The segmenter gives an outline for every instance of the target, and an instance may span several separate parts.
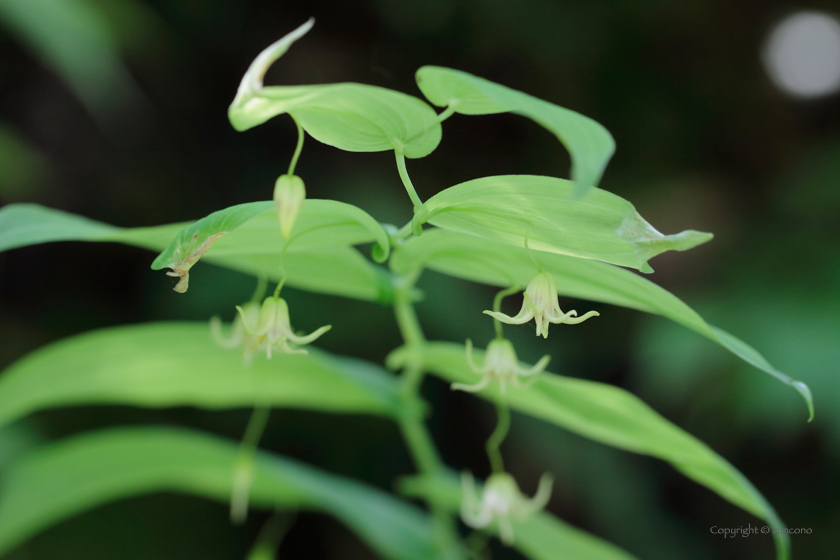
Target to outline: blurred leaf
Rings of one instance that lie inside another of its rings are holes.
[[[274,280],[286,277],[290,286],[306,290],[374,301],[390,302],[393,289],[390,276],[384,269],[369,262],[356,250],[343,244],[380,240],[382,233],[375,231],[367,219],[360,221],[352,207],[334,201],[306,200],[294,231],[302,234],[287,242],[281,239],[277,215],[267,211],[236,229],[234,233],[222,236],[205,259],[209,262],[248,274],[263,275]],[[32,204],[11,204],[0,209],[0,251],[51,241],[114,241],[158,251],[165,249],[188,224],[183,223],[141,228],[118,228],[68,213]],[[252,203],[271,206],[272,202]]]
[[[741,375],[734,376],[727,386],[735,398],[727,401],[732,410],[723,414],[726,419],[720,423],[720,428],[738,438],[747,433],[759,439],[772,437],[775,442],[805,437],[803,432],[817,429],[837,444],[826,447],[840,451],[840,408],[828,404],[840,401],[840,346],[836,342],[840,327],[840,303],[831,290],[804,292],[796,283],[779,284],[777,279],[767,278],[764,285],[751,282],[741,290],[729,288],[726,296],[696,298],[691,302],[706,315],[735,326],[767,350],[774,362],[784,367],[795,367],[808,372],[808,382],[822,408],[812,427],[800,424],[798,406],[785,399],[776,385],[767,385],[748,373],[744,363],[728,363],[723,355],[712,353],[704,343],[667,323],[643,322],[636,335],[636,363],[644,393],[671,410],[676,411],[689,421],[700,402],[714,396],[721,372],[732,372],[734,366]],[[772,299],[773,306],[765,304]]]
[[[665,237],[640,216],[631,203],[609,192],[594,187],[583,201],[572,196],[573,187],[570,182],[550,177],[525,175],[509,175],[476,179],[446,189],[429,199],[412,220],[415,231],[427,221],[441,228],[498,240],[512,245],[523,246],[526,240],[531,249],[597,260],[638,269],[644,272],[653,272],[646,260],[668,250],[686,250],[712,239],[712,235],[691,230]]]
[[[314,138],[326,144],[352,152],[371,152],[392,150],[411,158],[425,157],[436,148],[441,138],[441,128],[436,114],[430,106],[415,97],[380,87],[351,83],[302,86],[263,86],[263,78],[270,65],[284,54],[293,43],[312,28],[312,19],[264,50],[254,61],[242,79],[236,96],[229,109],[229,119],[236,130],[243,131],[258,125],[277,115],[288,113]]]
[[[215,409],[253,406],[257,404],[341,413],[394,414],[397,407],[396,382],[392,375],[373,365],[350,359],[336,358],[314,349],[307,355],[277,353],[270,361],[258,353],[250,366],[244,365],[241,350],[224,350],[211,340],[210,329],[206,323],[171,322],[143,324],[99,330],[75,336],[49,345],[30,354],[8,367],[0,377],[0,426],[40,409],[87,404],[117,404],[153,407],[192,406]]]
[[[6,200],[13,200],[28,196],[30,200],[34,198],[33,193],[38,188],[45,177],[48,166],[41,155],[13,130],[0,122],[0,197]]]
[[[548,512],[541,511],[522,519],[512,519],[515,538],[512,546],[532,560],[555,560],[559,558],[566,560],[635,560],[634,556],[612,544],[566,523]],[[460,510],[462,494],[462,489],[458,479],[452,472],[437,477],[421,476],[403,479],[400,490],[405,494],[411,496],[434,496],[435,502],[455,512]],[[484,530],[495,531],[495,523]]]
[[[230,500],[234,466],[238,452],[237,444],[199,432],[160,428],[123,428],[82,435],[41,448],[22,459],[4,478],[0,500],[0,555],[5,553],[40,531],[62,520],[110,501],[154,492],[173,491],[197,495],[224,502]],[[259,507],[315,510],[333,515],[353,530],[373,549],[386,559],[424,560],[432,557],[433,546],[431,523],[420,510],[374,488],[318,470],[295,461],[266,453],[258,453],[253,464],[253,480],[250,493],[252,505]]]
[[[809,389],[804,383],[794,380],[771,365],[754,349],[725,331],[712,326],[673,294],[631,271],[597,261],[541,252],[527,252],[522,248],[491,242],[479,237],[443,230],[431,230],[398,246],[391,260],[391,268],[398,273],[404,273],[416,267],[426,267],[444,274],[476,282],[504,287],[516,285],[525,286],[536,271],[532,258],[537,260],[543,270],[555,278],[558,294],[616,305],[664,316],[691,329],[719,344],[742,359],[797,390],[805,400],[809,411],[809,419],[813,418],[813,400]]]
[[[556,135],[569,151],[572,161],[571,177],[575,185],[574,194],[579,197],[588,192],[590,187],[597,186],[608,162],[615,150],[615,143],[609,132],[597,122],[580,114],[534,97],[464,72],[436,66],[424,66],[417,71],[415,80],[423,93],[435,106],[450,108],[461,114],[474,115],[513,112],[532,119]]]
[[[65,81],[94,117],[107,127],[107,122],[143,97],[130,74],[121,61],[107,19],[102,16],[96,3],[73,0],[39,0],[35,2],[0,1],[0,23],[47,64],[56,73]]]
[[[72,214],[34,204],[9,204],[0,209],[0,251],[37,244],[56,241],[99,241],[120,230],[115,227]]]
[[[682,473],[713,491],[725,499],[764,520],[772,527],[780,529],[785,527],[774,510],[753,485],[734,467],[704,444],[664,418],[631,393],[611,385],[550,374],[542,374],[527,388],[509,388],[506,397],[512,409],[537,417],[583,436],[618,448],[659,458],[669,462]],[[467,363],[465,346],[451,343],[428,343],[422,350],[424,368],[450,382],[474,383],[477,379]],[[790,544],[786,534],[774,535],[780,558],[788,558]],[[498,387],[494,386],[476,394],[492,401],[500,399]],[[474,359],[483,363],[484,354],[477,352]]]

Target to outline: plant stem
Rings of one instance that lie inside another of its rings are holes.
[[[255,303],[259,303],[265,297],[265,293],[267,288],[267,276],[264,274],[258,274],[258,280],[257,285],[250,301]]]
[[[496,406],[498,421],[496,428],[489,438],[486,444],[486,449],[493,473],[499,473],[504,472],[504,465],[502,456],[500,450],[500,446],[509,431],[510,425],[510,411],[506,402],[502,401],[497,401]]]
[[[298,135],[298,140],[295,151],[292,158],[288,171],[287,175],[294,175],[295,168],[299,157],[301,153],[305,136],[304,131],[301,125],[295,120],[295,123],[297,127]]]
[[[398,415],[398,423],[407,447],[418,471],[423,476],[434,478],[443,474],[444,467],[430,434],[424,422],[423,415],[424,406],[419,396],[419,389],[425,373],[422,358],[422,350],[425,343],[425,339],[412,304],[411,292],[420,273],[419,270],[404,279],[402,285],[397,289],[394,302],[395,314],[399,328],[411,356],[403,370],[400,380],[400,397],[402,402]],[[431,498],[426,498],[434,521],[438,543],[442,550],[450,548],[457,538],[452,516],[446,507]]]
[[[283,287],[286,281],[286,277],[284,273],[281,279],[278,283],[274,292],[273,296],[274,298],[278,298]]]
[[[519,286],[514,285],[515,286],[502,290],[496,294],[493,304],[493,311],[499,314],[502,299],[507,296],[515,293],[520,290]],[[503,338],[502,325],[501,321],[493,317],[495,334],[497,338]]]
[[[450,103],[445,110],[438,115],[438,122],[442,122],[451,116],[455,112],[457,103]]]
[[[415,189],[407,172],[405,161],[405,157],[402,153],[395,151],[396,161],[400,177],[413,204],[415,211],[421,207],[422,207],[422,202],[417,194]]]
[[[267,423],[270,412],[270,406],[260,404],[255,406],[243,436],[234,466],[234,476],[230,513],[231,523],[242,524],[247,516],[249,494],[253,474],[252,469],[253,458]]]

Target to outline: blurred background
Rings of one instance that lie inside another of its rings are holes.
[[[744,1],[382,0],[243,1],[201,0],[0,0],[0,203],[34,202],[121,226],[142,226],[197,219],[224,206],[270,198],[276,176],[285,172],[297,138],[288,115],[244,133],[235,133],[225,115],[241,76],[260,50],[314,15],[317,25],[269,71],[266,84],[296,84],[352,81],[388,87],[419,96],[413,74],[428,63],[465,70],[588,115],[613,132],[618,148],[600,186],[632,201],[642,215],[665,234],[691,229],[714,232],[714,241],[686,253],[667,253],[654,259],[652,280],[678,295],[710,321],[749,342],[781,370],[811,385],[817,417],[810,425],[799,395],[697,335],[664,319],[589,302],[562,302],[579,310],[598,309],[602,317],[537,341],[530,326],[505,329],[526,361],[550,352],[553,372],[624,386],[732,462],[763,492],[789,527],[812,528],[812,534],[791,537],[796,558],[833,558],[840,545],[840,235],[840,10],[835,2]],[[540,473],[552,470],[557,480],[550,510],[644,559],[766,559],[774,556],[770,537],[724,539],[708,529],[763,524],[659,461],[610,449],[516,414],[505,454],[525,493],[533,493]],[[62,243],[0,253],[0,366],[49,342],[95,328],[143,321],[232,317],[235,305],[249,299],[254,280],[204,263],[195,267],[187,295],[173,293],[174,280],[149,269],[153,254],[137,249],[105,244]],[[57,525],[9,556],[14,559],[243,558],[266,516],[255,511],[243,527],[230,526],[225,505],[169,494],[120,501]],[[452,184],[486,175],[528,173],[568,177],[569,157],[551,133],[515,115],[454,116],[445,122],[443,140],[434,154],[407,164],[422,199]],[[272,416],[263,446],[387,489],[412,467],[395,427],[376,419],[278,410]],[[309,138],[297,168],[312,198],[333,198],[359,205],[381,221],[403,225],[412,210],[389,154],[346,154]],[[124,407],[85,407],[41,412],[0,433],[0,467],[37,443],[112,425],[144,424],[186,425],[239,439],[249,411],[147,410]],[[288,290],[296,328],[308,330],[329,322],[334,328],[318,345],[380,362],[400,341],[389,307]],[[449,466],[488,474],[483,445],[496,420],[490,406],[430,378],[423,389],[435,410],[430,425]],[[418,310],[429,337],[486,344],[494,333],[485,316],[494,290],[426,272],[420,284],[428,296]],[[368,558],[372,555],[348,530],[324,516],[302,513],[279,550],[282,558]],[[495,543],[493,558],[519,558]]]

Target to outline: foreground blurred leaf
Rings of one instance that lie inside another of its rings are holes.
[[[569,151],[572,161],[571,177],[575,185],[575,196],[579,197],[598,184],[606,166],[615,149],[615,143],[609,132],[597,122],[580,114],[534,97],[464,72],[436,66],[424,66],[417,71],[416,80],[423,94],[436,106],[448,107],[458,113],[472,115],[512,112],[532,119],[556,135]]]
[[[436,114],[430,106],[415,97],[380,87],[351,83],[302,86],[263,86],[263,78],[270,65],[286,52],[293,43],[311,29],[314,21],[310,20],[263,51],[254,61],[242,80],[236,96],[229,109],[229,119],[236,130],[243,131],[258,125],[277,115],[288,113],[314,138],[326,144],[351,152],[369,152],[393,150],[410,158],[424,157],[436,148],[441,138],[441,128]]]
[[[40,0],[36,2],[0,1],[0,24],[45,62],[49,67],[65,81],[103,128],[108,128],[108,121],[121,117],[125,110],[142,99],[142,94],[119,57],[117,46],[108,22],[95,2],[60,0]]]
[[[285,275],[290,286],[307,290],[366,300],[390,301],[393,290],[390,277],[385,270],[369,262],[359,252],[348,245],[369,242],[382,243],[385,234],[372,218],[359,209],[336,201],[306,200],[291,238],[287,243],[281,236],[278,219],[272,208],[272,202],[251,203],[233,207],[236,220],[225,222],[224,216],[217,222],[213,213],[196,229],[208,237],[239,221],[241,225],[229,234],[220,236],[205,259],[209,262],[249,274],[260,275],[276,280]],[[11,204],[0,209],[0,251],[52,241],[114,241],[158,251],[168,248],[183,229],[196,226],[182,223],[140,228],[118,228],[71,214],[33,204]],[[189,248],[190,236],[180,240],[184,247]],[[256,216],[242,224],[243,216],[250,213]]]
[[[49,165],[43,156],[24,138],[11,127],[0,121],[0,196],[4,200],[9,201],[25,199],[31,200],[35,198],[49,172]]]
[[[307,355],[276,354],[270,361],[258,353],[250,366],[244,366],[241,351],[220,349],[211,339],[208,324],[172,322],[144,324],[93,331],[51,344],[30,354],[8,367],[0,377],[0,426],[40,409],[87,404],[117,404],[152,407],[193,406],[213,409],[255,406],[260,403],[275,407],[287,407],[331,412],[394,415],[397,408],[396,383],[392,375],[377,367],[360,361],[334,357],[314,349]]]
[[[498,240],[512,245],[523,246],[526,240],[531,249],[592,259],[652,272],[647,260],[667,250],[686,250],[712,239],[711,234],[689,230],[665,237],[640,216],[631,203],[607,191],[592,189],[583,201],[572,196],[573,185],[565,180],[549,177],[525,175],[508,175],[475,179],[446,189],[429,199],[412,220],[416,231],[422,223],[429,222],[441,228]]]
[[[612,385],[542,373],[531,387],[507,390],[507,399],[512,409],[534,416],[604,444],[666,460],[685,475],[708,488],[727,500],[767,522],[772,528],[785,528],[774,510],[755,487],[735,468],[706,445],[668,421],[631,393]],[[450,382],[474,383],[477,379],[466,362],[465,346],[449,343],[429,343],[422,350],[424,368]],[[779,558],[788,558],[790,543],[786,534],[775,534]],[[488,400],[499,399],[498,388],[494,386],[477,393]],[[474,357],[479,364],[484,360],[483,352]],[[392,359],[400,360],[398,353]]]
[[[566,523],[548,512],[541,511],[522,519],[511,519],[515,537],[513,546],[531,560],[555,560],[559,558],[566,560],[635,560],[634,556],[612,544]],[[435,502],[457,513],[460,509],[462,494],[460,482],[453,472],[434,477],[424,476],[406,478],[402,481],[400,491],[409,496],[433,497]],[[486,529],[495,529],[495,523]]]
[[[805,400],[809,411],[809,418],[813,418],[813,400],[809,389],[804,383],[794,380],[771,365],[754,349],[725,331],[712,326],[673,294],[633,272],[600,262],[541,252],[531,252],[544,271],[554,276],[558,293],[566,296],[617,305],[664,316],[693,330],[719,344],[750,364],[764,371],[797,390]],[[424,266],[448,275],[472,281],[504,287],[516,285],[524,287],[537,271],[529,255],[524,249],[492,242],[479,237],[442,230],[431,230],[400,245],[391,260],[391,266],[398,273],[404,273],[418,266]]]
[[[173,491],[197,495],[225,502],[230,499],[234,466],[238,452],[237,444],[198,432],[160,428],[121,428],[83,435],[38,449],[19,461],[3,478],[0,493],[0,556],[45,528],[87,510],[115,500],[155,492]],[[250,503],[258,507],[316,510],[334,516],[353,530],[373,549],[386,558],[404,560],[426,560],[433,557],[432,529],[428,518],[418,509],[374,488],[329,474],[294,461],[265,453],[258,453],[254,461]]]

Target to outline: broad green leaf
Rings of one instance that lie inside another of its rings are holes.
[[[539,512],[523,519],[512,519],[515,537],[513,546],[531,560],[555,560],[559,558],[566,560],[634,560],[636,557],[610,543],[568,524],[547,512]],[[462,489],[457,477],[452,472],[435,477],[413,477],[403,480],[400,488],[407,496],[428,497],[433,496],[436,503],[456,513],[460,510]],[[495,524],[491,524],[486,530],[496,530]]]
[[[237,444],[203,433],[179,429],[153,428],[119,428],[79,436],[40,448],[21,460],[3,478],[0,493],[0,556],[49,526],[100,505],[120,499],[156,492],[182,492],[224,502],[230,501],[234,466],[238,454]],[[426,560],[433,557],[433,531],[428,517],[417,508],[377,489],[327,473],[292,460],[260,452],[254,460],[250,503],[255,507],[314,510],[332,515],[345,524],[382,557],[397,560]]]
[[[174,271],[166,274],[181,278],[174,291],[185,292],[188,287],[189,270],[203,255],[212,249],[214,258],[249,259],[254,255],[275,255],[278,260],[277,269],[281,266],[284,253],[307,251],[313,248],[376,242],[374,253],[380,262],[388,258],[389,246],[387,234],[375,220],[362,210],[354,206],[336,201],[311,199],[304,202],[289,241],[282,238],[278,219],[273,202],[256,202],[237,205],[215,212],[183,229],[166,249],[152,262],[152,269],[170,268]],[[240,229],[248,221],[248,226]]]
[[[565,296],[613,304],[663,316],[683,325],[714,341],[744,360],[797,390],[805,400],[809,411],[809,422],[813,415],[813,400],[807,385],[791,378],[773,367],[755,350],[732,335],[708,324],[705,320],[673,294],[633,272],[589,259],[582,259],[556,254],[532,251],[530,255],[524,249],[500,243],[492,243],[480,237],[442,230],[433,230],[411,239],[399,246],[391,260],[392,269],[399,274],[420,267],[426,267],[448,275],[476,282],[504,287],[516,285],[524,287],[537,271],[531,257],[537,260],[544,271],[554,275],[558,293]]]
[[[607,130],[596,121],[572,111],[523,93],[464,72],[436,66],[424,66],[417,71],[415,80],[423,93],[435,106],[448,107],[458,113],[472,115],[512,112],[530,118],[556,135],[569,151],[572,161],[571,177],[575,185],[575,196],[579,197],[598,184],[609,160],[616,149],[614,140]]]
[[[532,385],[526,388],[512,388],[507,391],[506,398],[512,409],[544,420],[596,441],[622,449],[663,459],[690,478],[712,490],[725,499],[767,522],[769,526],[782,530],[784,526],[774,510],[759,492],[738,470],[703,443],[664,418],[631,393],[611,385],[550,374],[541,374]],[[465,346],[449,343],[428,343],[422,350],[424,368],[448,381],[472,384],[480,378],[471,371],[466,359]],[[775,535],[779,558],[788,558],[790,545],[786,534]],[[481,391],[479,395],[491,401],[500,398],[498,388],[494,386]],[[406,350],[399,350],[390,360],[399,362]],[[475,363],[483,363],[484,354],[475,352]]]
[[[317,140],[340,149],[355,152],[371,152],[393,150],[410,158],[424,157],[436,148],[441,138],[441,126],[434,110],[418,98],[384,88],[354,83],[346,83],[304,86],[263,86],[263,79],[267,70],[291,45],[313,26],[311,20],[262,51],[242,79],[236,96],[229,109],[229,119],[236,130],[243,131],[258,125],[277,115],[287,113],[311,135]]]
[[[234,207],[238,219],[257,210],[261,212],[236,229],[231,235],[219,236],[206,261],[252,275],[263,275],[274,281],[286,276],[288,285],[305,290],[375,301],[390,301],[393,291],[390,276],[385,270],[369,262],[349,244],[375,242],[374,254],[381,257],[386,255],[380,247],[387,247],[387,236],[378,224],[362,210],[340,202],[323,200],[306,200],[295,226],[292,239],[287,242],[282,239],[276,214],[265,208],[271,208],[272,202],[244,204],[245,210]],[[30,245],[55,241],[105,241],[118,242],[157,251],[166,249],[185,227],[193,227],[185,223],[139,228],[118,228],[71,214],[33,204],[10,204],[0,209],[0,251]],[[202,222],[207,228],[200,230],[205,240],[228,227],[223,214],[218,222]],[[187,247],[191,240],[187,237],[180,242]]]
[[[119,228],[69,213],[44,207],[36,204],[21,203],[7,205],[0,209],[0,252],[20,247],[55,241],[99,241],[119,231]]]
[[[275,353],[270,361],[258,351],[249,367],[243,363],[242,349],[222,349],[213,340],[207,323],[168,322],[136,325],[98,330],[62,340],[35,351],[8,367],[0,377],[0,425],[6,424],[35,411],[54,407],[96,404],[117,404],[150,407],[193,406],[213,409],[247,407],[260,403],[274,406],[342,413],[362,413],[391,416],[397,409],[396,382],[391,374],[364,362],[336,358],[309,346],[309,355]]]
[[[475,179],[446,189],[429,199],[415,215],[411,226],[418,231],[421,224],[428,222],[441,228],[475,235],[522,247],[527,242],[531,249],[597,260],[638,269],[644,272],[652,272],[647,260],[667,250],[686,250],[712,239],[712,234],[689,230],[673,235],[663,235],[641,217],[631,203],[616,195],[594,187],[583,201],[573,196],[573,186],[569,181],[550,177],[526,175],[508,175]]]

